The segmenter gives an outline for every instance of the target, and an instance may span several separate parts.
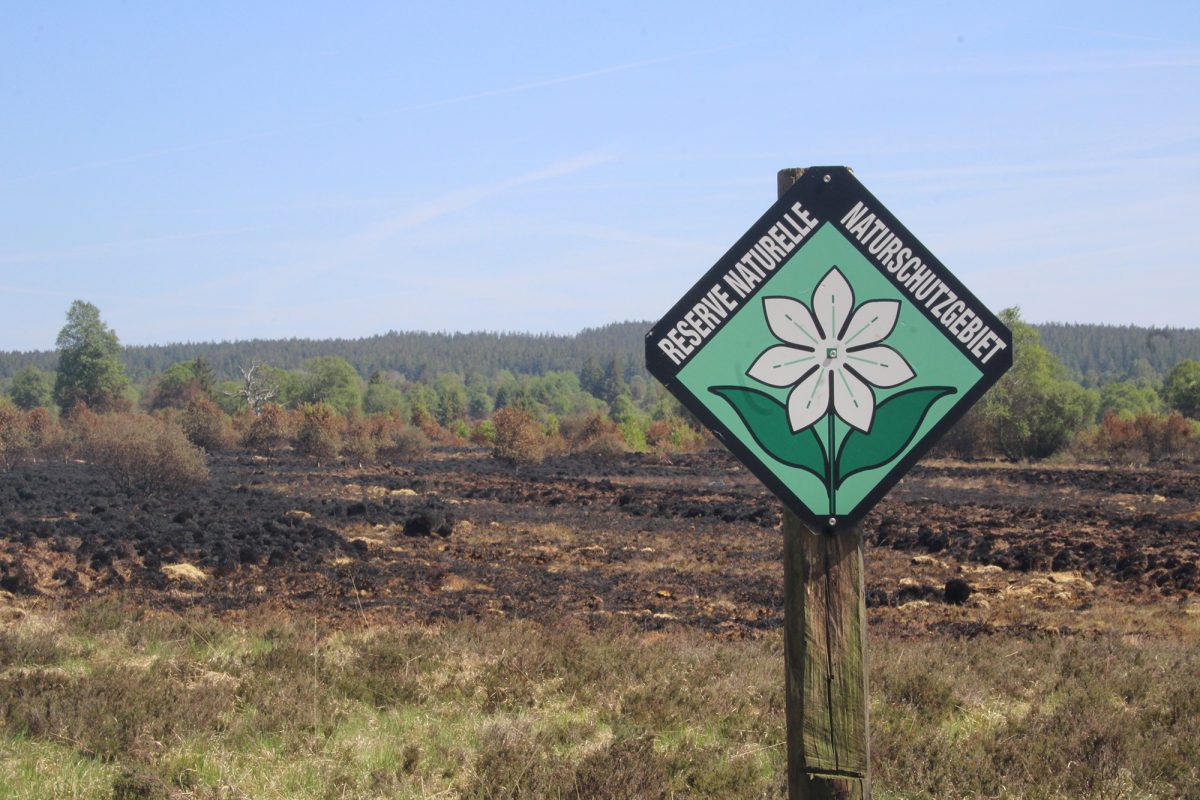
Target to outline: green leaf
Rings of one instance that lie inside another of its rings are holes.
[[[824,483],[827,478],[827,461],[825,452],[820,440],[812,426],[794,433],[788,421],[786,405],[762,391],[745,387],[731,386],[710,386],[709,391],[721,397],[731,405],[751,433],[756,443],[772,457],[783,464],[805,470],[815,475]]]
[[[882,466],[893,460],[909,445],[934,402],[940,398],[957,392],[954,387],[924,387],[905,391],[891,396],[877,405],[869,434],[853,428],[845,437],[837,457],[838,487],[849,477],[857,473]]]

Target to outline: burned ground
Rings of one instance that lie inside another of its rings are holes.
[[[73,604],[113,594],[156,607],[202,606],[235,617],[275,607],[353,621],[422,623],[496,614],[540,620],[627,618],[640,627],[689,626],[737,637],[780,627],[782,620],[780,505],[750,474],[720,450],[665,458],[635,454],[617,458],[557,457],[535,467],[510,466],[477,449],[442,449],[416,461],[359,468],[320,466],[288,454],[266,459],[227,455],[213,457],[211,483],[169,496],[129,496],[88,464],[42,462],[0,476],[0,589],[33,604]],[[974,633],[1030,625],[1022,610],[1083,608],[1108,599],[1139,603],[1186,603],[1200,588],[1200,473],[1185,467],[1167,469],[1027,467],[935,461],[916,467],[865,521],[868,602],[873,624]]]

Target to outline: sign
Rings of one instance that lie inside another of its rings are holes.
[[[954,422],[1012,365],[1012,334],[844,167],[811,167],[646,335],[647,368],[813,530],[842,530],[855,525]]]

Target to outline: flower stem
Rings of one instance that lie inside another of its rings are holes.
[[[835,435],[835,416],[832,412],[827,415],[828,421],[828,451],[827,474],[827,484],[829,495],[829,516],[836,516],[835,498],[836,494],[836,458]]]

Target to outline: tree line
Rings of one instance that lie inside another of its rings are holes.
[[[656,381],[649,379],[629,351],[631,335],[641,347],[644,325],[623,323],[586,331],[574,337],[483,334],[395,334],[356,341],[372,354],[382,341],[416,341],[416,352],[371,356],[378,367],[366,372],[341,355],[312,354],[294,366],[296,354],[313,352],[318,343],[309,339],[269,344],[297,346],[281,364],[254,357],[220,366],[203,351],[138,376],[128,368],[129,354],[93,304],[76,300],[57,339],[53,371],[27,360],[2,386],[9,403],[20,409],[45,408],[70,416],[82,408],[94,413],[142,411],[167,419],[206,418],[206,425],[229,430],[210,441],[248,439],[264,415],[282,420],[322,420],[326,428],[349,431],[357,418],[379,416],[415,427],[432,436],[493,441],[496,413],[510,409],[520,411],[499,416],[555,438],[564,430],[601,430],[609,444],[636,450],[673,443],[693,446],[700,434],[694,420]],[[1012,459],[1043,458],[1072,447],[1084,455],[1157,458],[1180,454],[1195,437],[1200,411],[1200,359],[1182,358],[1161,376],[1154,369],[1089,386],[1044,344],[1041,329],[1022,321],[1016,308],[1001,313],[1014,334],[1014,367],[947,436],[940,449],[964,457],[997,455]],[[430,364],[475,365],[477,369],[439,369]],[[161,356],[168,348],[141,348]],[[507,353],[516,363],[500,360]]]
[[[626,381],[636,375],[648,377],[643,365],[644,336],[652,323],[633,321],[586,329],[573,335],[490,332],[457,333],[395,332],[357,339],[291,339],[123,346],[117,355],[128,378],[140,383],[178,363],[203,358],[219,380],[238,379],[244,366],[258,361],[283,370],[297,370],[316,357],[337,357],[351,364],[362,376],[392,372],[417,381],[445,373],[474,374],[490,377],[503,370],[536,375],[551,371],[580,372],[589,359],[603,365],[615,359],[621,363]],[[1200,359],[1200,329],[1048,323],[1033,325],[1041,344],[1065,366],[1069,374],[1084,386],[1095,388],[1114,381],[1164,378],[1179,361]],[[0,352],[0,383],[30,365],[51,373],[57,369],[58,350],[29,352]]]

